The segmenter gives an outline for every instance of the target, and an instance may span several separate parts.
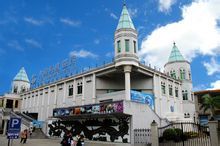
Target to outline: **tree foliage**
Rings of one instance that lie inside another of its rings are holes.
[[[202,96],[202,102],[200,108],[201,110],[202,108],[205,113],[207,110],[210,110],[211,114],[211,117],[213,117],[214,112],[216,109],[220,109],[220,96],[214,96],[212,97],[208,94],[206,94]]]

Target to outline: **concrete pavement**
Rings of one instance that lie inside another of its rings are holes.
[[[14,139],[11,146],[60,146],[60,141],[62,140],[58,139],[28,139],[26,144],[22,144],[20,143],[20,139]],[[8,142],[7,137],[4,137],[0,135],[0,146],[8,146]]]

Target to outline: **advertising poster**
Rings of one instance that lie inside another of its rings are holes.
[[[141,103],[148,104],[154,111],[154,95],[152,94],[139,92],[137,91],[131,90],[131,99],[132,101]]]
[[[106,103],[90,105],[88,105],[77,107],[72,107],[64,108],[54,109],[53,112],[53,116],[71,116],[75,115],[92,114],[99,114],[114,113],[118,113],[118,112],[122,113],[123,111],[123,101],[117,101],[119,102]]]

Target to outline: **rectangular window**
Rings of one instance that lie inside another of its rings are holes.
[[[69,88],[68,95],[71,96],[73,95],[73,85],[70,85]]]
[[[169,85],[169,95],[172,96],[173,96],[172,85]]]
[[[178,97],[178,89],[179,88],[175,87],[175,97]]]
[[[183,91],[185,90],[182,91],[183,100],[188,100],[188,94],[187,90]]]
[[[118,41],[117,42],[117,50],[119,54],[121,51],[121,44],[120,40]]]
[[[18,100],[16,100],[15,103],[15,108],[18,108]]]
[[[129,52],[129,40],[126,39],[125,42],[125,51],[128,52]]]
[[[134,47],[134,53],[136,53],[136,41],[133,41]]]
[[[82,82],[79,82],[77,85],[77,94],[82,94]]]
[[[163,82],[161,82],[161,86],[162,94],[166,94],[166,90],[165,83]]]

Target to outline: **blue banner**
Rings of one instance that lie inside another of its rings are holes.
[[[141,103],[148,104],[154,111],[154,95],[152,94],[139,92],[137,91],[131,90],[131,101],[133,101]]]

